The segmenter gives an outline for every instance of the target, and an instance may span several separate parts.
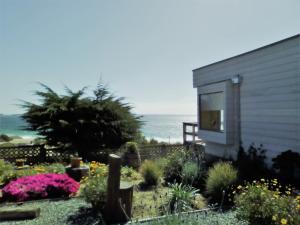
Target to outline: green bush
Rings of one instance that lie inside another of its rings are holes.
[[[146,160],[145,160],[142,165],[140,171],[146,185],[152,186],[153,185],[158,185],[161,177],[161,171],[159,167],[154,161]]]
[[[230,186],[234,184],[237,180],[237,170],[228,162],[220,162],[215,164],[214,164],[212,168],[210,168],[208,172],[208,176],[206,182],[206,192],[209,196],[211,201],[215,203],[217,202],[221,204],[223,192],[224,190],[226,193]]]
[[[141,160],[139,150],[137,143],[133,142],[127,142],[125,145],[125,151],[123,155],[123,161],[125,164],[125,165],[133,168],[137,170],[138,170],[141,165]]]
[[[14,168],[13,170],[13,165],[7,162],[2,159],[0,159],[0,184],[4,184],[7,183],[9,177],[12,176],[13,176]]]
[[[184,151],[177,151],[179,152],[175,152],[167,156],[167,158],[164,170],[164,178],[167,183],[180,183],[182,180],[182,168],[185,162],[185,159],[186,155]]]
[[[269,174],[271,173],[268,169],[267,165],[265,161],[266,157],[265,152],[266,154],[266,149],[264,149],[263,145],[259,145],[258,148],[254,143],[249,146],[249,147],[247,151],[246,152],[242,146],[240,146],[237,156],[237,160],[234,163],[235,167],[238,169],[239,173],[239,177],[241,181],[252,181],[256,179],[264,178],[271,175]]]
[[[238,193],[235,197],[235,202],[237,209],[237,218],[245,220],[249,222],[249,224],[260,225],[281,225],[285,224],[296,225],[300,224],[300,216],[299,212],[300,208],[300,196],[294,198],[290,195],[291,191],[289,188],[282,192],[280,192],[281,185],[278,184],[276,179],[270,182],[265,182],[262,178],[263,182],[254,182],[244,187],[238,186]]]
[[[93,208],[99,211],[101,211],[105,205],[107,193],[107,178],[103,176],[91,176],[83,179],[81,183],[81,196],[83,196],[86,202],[91,203]]]
[[[8,142],[12,140],[12,138],[5,134],[0,134],[0,142]]]
[[[171,184],[171,190],[168,202],[167,201],[167,206],[166,210],[171,213],[178,212],[188,211],[192,209],[196,195],[197,194],[199,190],[189,185],[183,185],[181,182],[180,184],[174,183],[176,184]]]
[[[187,162],[183,165],[182,172],[182,181],[184,184],[188,184],[198,188],[203,188],[205,179],[206,171],[202,164],[199,165],[195,162]]]

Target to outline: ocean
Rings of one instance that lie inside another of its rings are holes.
[[[157,114],[153,115],[146,114],[148,115],[141,115],[142,117],[141,119],[144,123],[141,129],[146,138],[149,139],[153,138],[159,141],[163,141],[169,143],[182,142],[182,122],[196,122],[196,115],[161,115]],[[37,137],[36,133],[34,132],[22,130],[22,129],[26,124],[19,115],[4,115],[0,114],[0,134],[6,134],[10,136],[20,136],[23,138],[32,138]]]

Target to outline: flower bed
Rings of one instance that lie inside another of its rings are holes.
[[[35,199],[45,198],[62,197],[66,197],[77,192],[79,188],[79,183],[75,181],[71,178],[64,174],[37,174],[39,175],[28,176],[22,177],[10,182],[10,183],[3,188],[3,195],[4,199],[12,200],[17,201],[23,201]]]

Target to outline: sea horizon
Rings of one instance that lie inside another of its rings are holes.
[[[182,134],[182,122],[195,122],[197,118],[195,114],[151,114],[136,114],[137,116],[141,116],[141,120],[143,123],[141,130],[143,134],[147,140],[154,139],[160,142],[173,143],[182,142],[183,139]],[[24,130],[25,125],[26,125],[25,121],[21,119],[21,114],[0,114],[0,134],[5,134],[11,136],[18,136],[24,139],[33,139],[39,137],[36,132]]]

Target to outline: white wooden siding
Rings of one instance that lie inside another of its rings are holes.
[[[280,152],[289,149],[300,152],[300,34],[284,41],[235,57],[197,69],[193,71],[193,87],[203,86],[212,83],[230,79],[238,74],[242,76],[242,83],[240,87],[241,133],[241,137],[244,147],[248,147],[251,143],[262,144],[268,149],[268,156],[273,157]],[[207,151],[220,156],[229,155],[235,155],[238,145],[227,146],[211,143],[207,143]]]

